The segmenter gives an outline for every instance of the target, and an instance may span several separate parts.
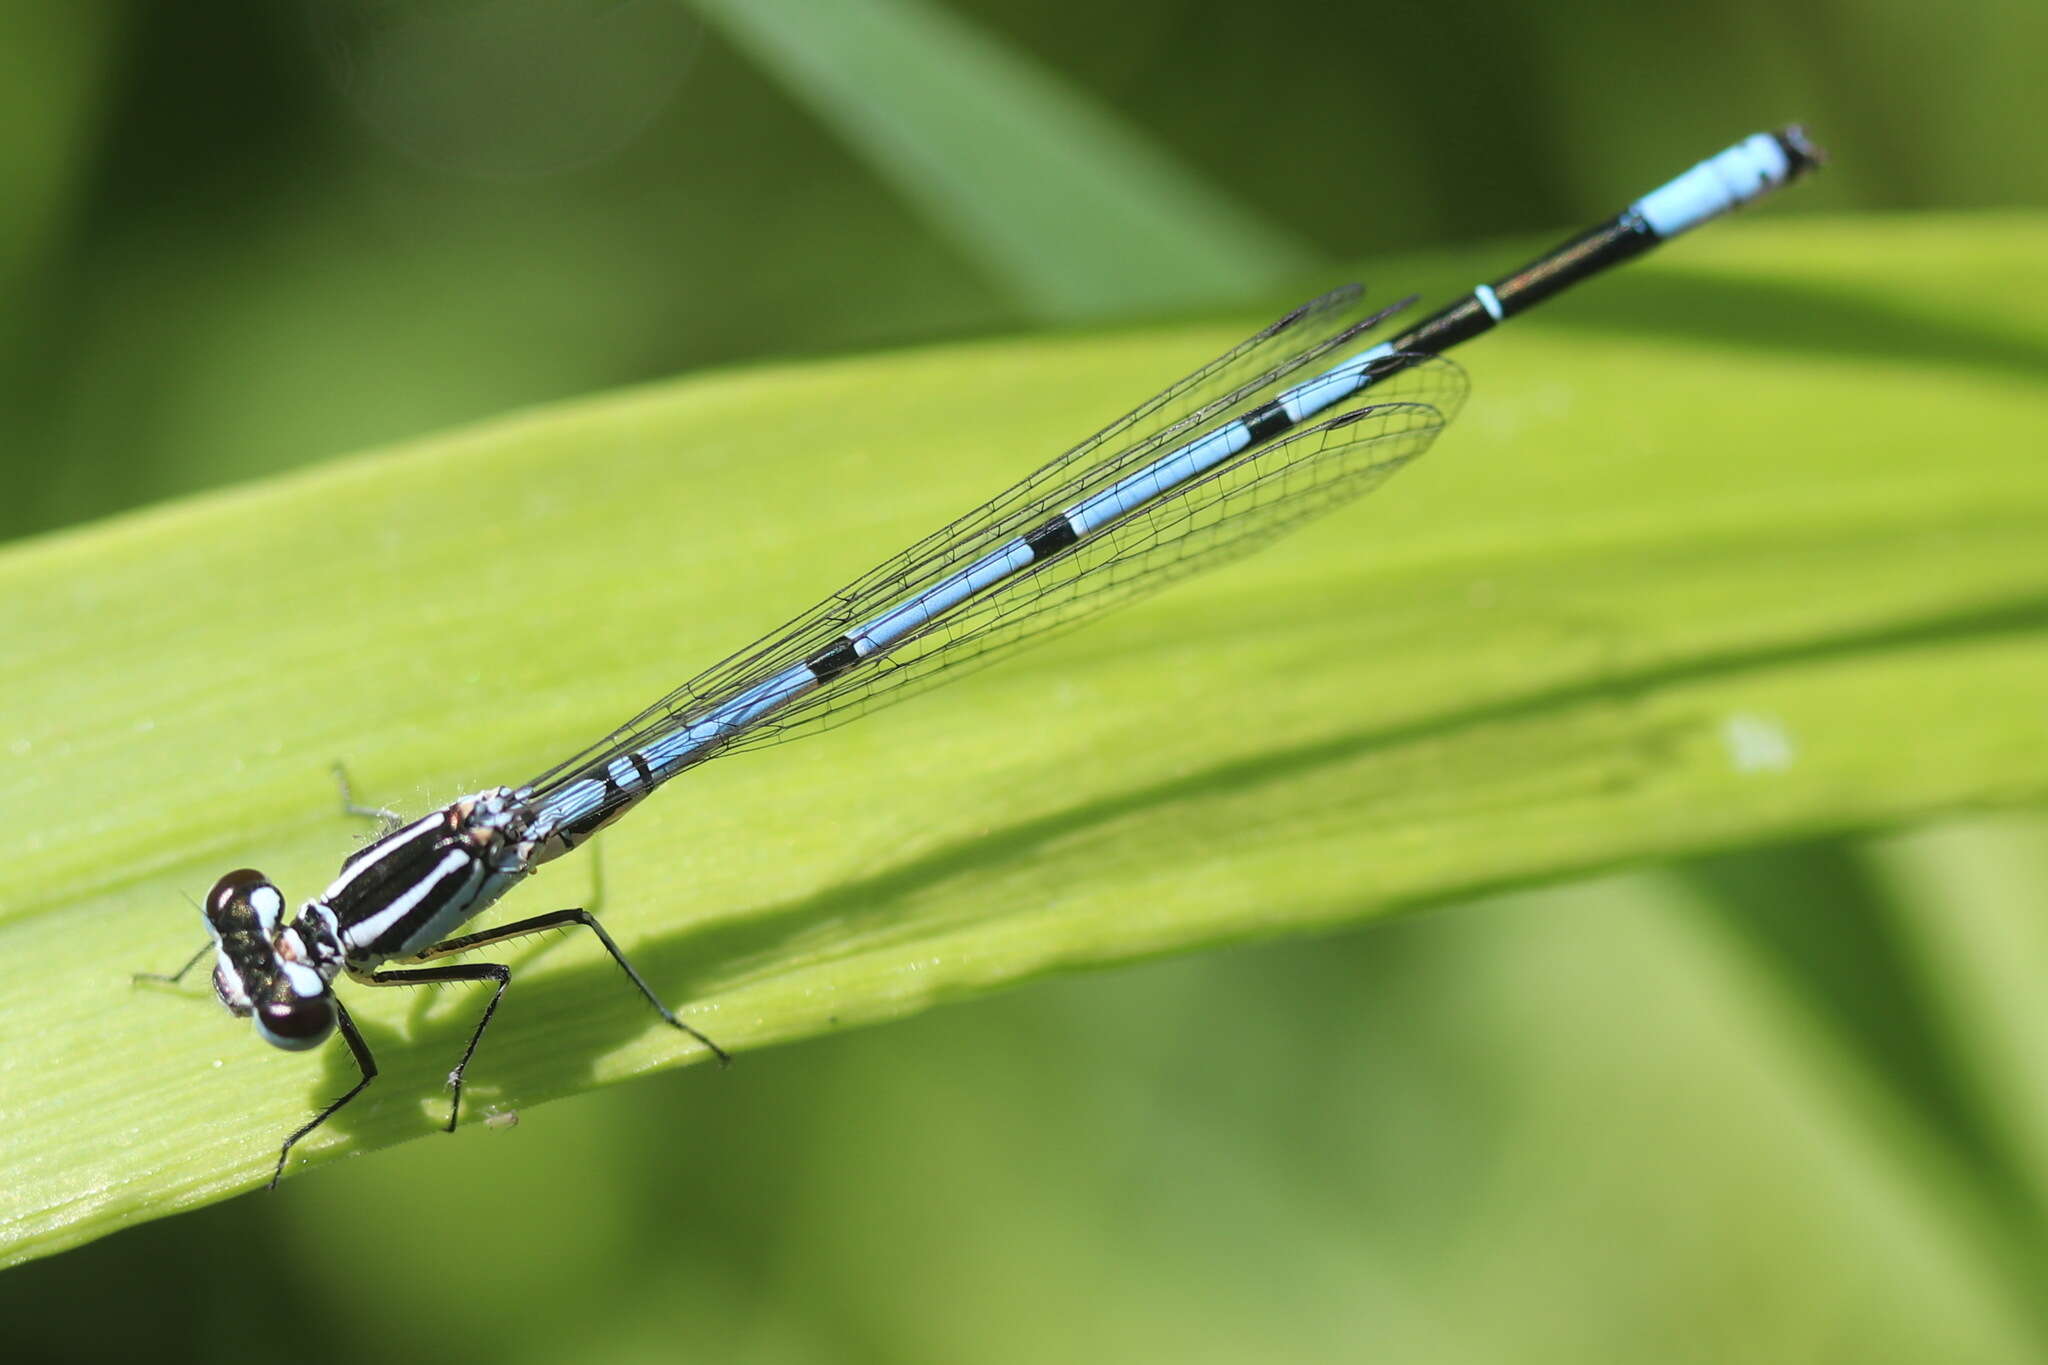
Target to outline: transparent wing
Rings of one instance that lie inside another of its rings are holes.
[[[1382,399],[1233,458],[1202,476],[937,619],[704,752],[689,765],[724,752],[759,747],[828,728],[988,663],[1196,572],[1255,551],[1294,526],[1369,491],[1425,451],[1462,405],[1466,385],[1460,368],[1439,357],[1401,357],[1405,367],[1372,387]],[[603,757],[641,747],[677,723],[660,717],[621,735]],[[619,792],[598,808],[600,813],[631,798]]]
[[[1086,490],[1104,486],[1172,446],[1219,425],[1295,372],[1355,342],[1363,333],[1413,301],[1406,299],[1368,316],[1360,287],[1351,284],[1302,305],[973,510],[884,562],[763,639],[714,665],[583,750],[570,756],[526,784],[537,792],[605,757],[625,751],[819,651],[847,632],[1021,533]],[[788,725],[780,715],[772,730],[787,738]]]
[[[1364,494],[1425,451],[1461,406],[1465,388],[1463,372],[1447,359],[1420,360],[1385,383],[1384,399],[1250,451],[934,622],[834,681],[805,694],[760,724],[734,737],[720,752],[759,747],[829,728],[981,667],[1188,576],[1253,552],[1303,522]]]

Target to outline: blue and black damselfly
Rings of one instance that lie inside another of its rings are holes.
[[[1504,278],[1483,286],[1389,340],[1352,349],[1407,303],[1367,313],[1356,286],[1337,290],[1300,307],[974,510],[870,571],[765,638],[701,673],[603,738],[519,787],[491,787],[386,833],[346,859],[336,879],[289,920],[285,897],[258,871],[234,870],[216,882],[202,907],[211,940],[176,977],[212,952],[216,993],[267,1042],[292,1051],[318,1047],[338,1026],[361,1078],[285,1139],[270,1183],[281,1177],[292,1147],[355,1098],[378,1073],[372,1053],[331,986],[342,973],[369,987],[488,981],[494,989],[449,1079],[451,1132],[460,1116],[463,1075],[512,978],[502,963],[419,965],[543,931],[577,925],[590,929],[661,1018],[725,1060],[727,1054],[663,1003],[588,909],[561,909],[472,934],[448,936],[545,863],[567,853],[681,772],[717,756],[822,730],[1266,543],[1300,522],[1363,494],[1424,452],[1456,413],[1466,391],[1462,372],[1441,354],[1568,287],[1801,177],[1821,159],[1797,127],[1747,138]]]

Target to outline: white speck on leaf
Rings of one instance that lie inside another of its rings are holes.
[[[1790,735],[1776,719],[1751,713],[1734,713],[1725,718],[1721,727],[1723,740],[1727,747],[1731,765],[1737,772],[1746,774],[1784,771],[1791,767],[1796,757],[1796,747]]]

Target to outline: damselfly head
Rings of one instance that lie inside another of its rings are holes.
[[[311,956],[298,928],[284,923],[285,898],[259,871],[240,868],[221,877],[207,897],[204,913],[218,952],[213,981],[218,998],[237,1016],[251,1018],[259,1036],[274,1046],[289,1050],[307,1050],[323,1042],[336,1025],[335,1003],[329,991],[329,977],[308,960]]]

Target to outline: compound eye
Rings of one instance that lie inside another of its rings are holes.
[[[265,1041],[282,1049],[295,1051],[311,1049],[323,1042],[335,1026],[336,1016],[332,997],[323,994],[309,997],[293,997],[265,1002],[257,1008],[254,1017],[255,1029]]]
[[[224,912],[243,899],[256,888],[271,886],[267,878],[261,872],[248,868],[241,868],[226,873],[217,880],[207,898],[206,907],[209,913]]]
[[[206,898],[205,913],[210,923],[221,929],[248,927],[248,920],[253,916],[258,927],[267,931],[279,921],[286,906],[282,895],[263,874],[253,869],[244,868],[231,871],[218,879]]]
[[[240,1017],[249,1017],[253,1012],[253,1007],[239,977],[229,971],[226,966],[217,964],[212,975],[212,982],[218,998],[231,1012]]]

